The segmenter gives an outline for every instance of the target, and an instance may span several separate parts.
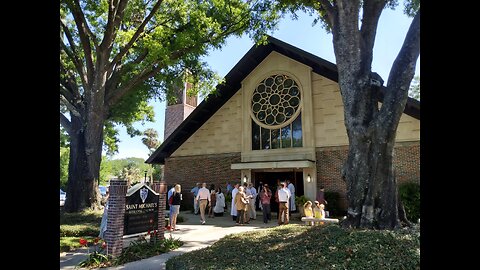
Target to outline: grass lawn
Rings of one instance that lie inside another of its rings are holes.
[[[69,251],[80,247],[79,240],[83,238],[91,242],[94,238],[98,236],[103,210],[94,211],[92,210],[86,210],[82,212],[78,213],[66,213],[61,210],[60,213],[60,251],[63,252]]]
[[[268,229],[226,236],[207,248],[190,252],[167,260],[167,269],[260,269],[416,269],[420,269],[420,229],[418,225],[414,228],[395,231],[351,230],[343,229],[337,225],[315,226],[307,226],[295,224],[291,224]]]

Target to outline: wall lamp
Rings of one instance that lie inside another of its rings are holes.
[[[243,180],[244,183],[248,182],[247,181],[247,177],[248,176],[244,175]]]
[[[311,182],[311,177],[309,173],[307,176],[307,182],[311,183],[309,182]]]

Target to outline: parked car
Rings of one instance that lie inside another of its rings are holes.
[[[64,192],[61,188],[60,191],[60,206],[64,206],[66,197],[66,192]]]

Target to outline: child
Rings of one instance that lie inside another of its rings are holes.
[[[321,219],[325,218],[324,204],[321,204],[317,201],[315,201],[315,206],[313,210],[315,219],[316,218]],[[323,222],[316,222],[317,226],[318,224],[322,225],[325,223]]]
[[[304,205],[304,209],[305,217],[313,217],[312,201],[311,203],[311,201],[307,201]],[[310,225],[313,225],[313,222],[309,222]]]

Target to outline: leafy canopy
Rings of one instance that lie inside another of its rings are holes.
[[[98,91],[93,82],[97,75],[106,76],[104,102],[95,102],[104,105],[108,111],[104,131],[104,146],[110,156],[118,151],[117,125],[124,125],[131,136],[141,135],[141,132],[133,127],[133,123],[140,121],[153,121],[154,117],[153,109],[147,102],[153,99],[165,100],[169,98],[182,72],[188,70],[191,75],[187,78],[193,85],[190,94],[208,95],[221,80],[201,59],[209,50],[220,49],[228,36],[239,36],[246,34],[259,42],[265,39],[264,34],[274,28],[280,16],[271,10],[270,3],[262,1],[222,0],[180,0],[118,0],[112,7],[107,0],[62,0],[60,8],[61,38],[61,90],[62,112],[68,108],[70,113],[82,115],[82,110],[86,107],[85,102],[91,102],[89,94]],[[97,74],[103,68],[106,74]]]

